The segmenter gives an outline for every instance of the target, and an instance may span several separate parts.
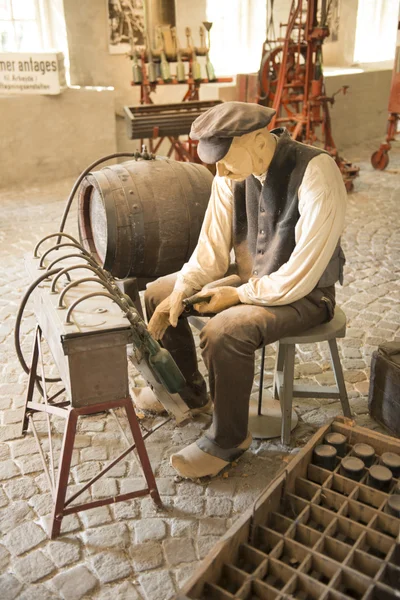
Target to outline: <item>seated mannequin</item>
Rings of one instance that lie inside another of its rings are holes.
[[[169,350],[186,378],[187,386],[181,395],[193,412],[207,411],[213,402],[213,421],[209,430],[198,440],[171,457],[171,464],[181,476],[191,478],[215,475],[249,448],[253,439],[247,429],[249,404],[254,374],[255,350],[289,335],[294,335],[332,319],[335,303],[334,282],[341,280],[344,258],[340,247],[347,197],[341,175],[333,159],[321,150],[293,141],[285,129],[268,130],[267,126],[275,111],[271,109],[254,104],[230,102],[213,107],[192,124],[191,138],[199,140],[198,153],[204,163],[216,162],[217,171],[198,243],[189,261],[179,273],[163,277],[148,286],[145,297],[150,332]],[[183,299],[199,292],[201,301],[193,307],[199,313],[213,315],[200,334],[200,349],[209,374],[210,399],[207,395],[205,382],[198,369],[195,347],[190,327],[183,315]],[[221,287],[201,292],[203,286],[224,276],[228,268],[232,248],[242,284],[239,288]]]

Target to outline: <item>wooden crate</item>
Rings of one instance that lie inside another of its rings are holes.
[[[359,483],[340,474],[340,458],[336,458],[336,468],[331,471],[312,464],[314,447],[322,443],[327,432],[343,433],[347,439],[346,456],[352,456],[354,443],[366,443],[374,447],[376,453],[375,464],[379,464],[382,452],[400,453],[400,440],[355,426],[352,421],[340,417],[319,430],[304,448],[260,495],[251,510],[241,517],[212,550],[183,589],[179,599],[216,600],[281,600],[293,598],[301,600],[340,600],[351,599],[374,600],[389,600],[400,598],[400,518],[386,513],[389,496],[395,492],[400,481],[394,478],[386,492],[376,490],[369,485],[367,468]]]

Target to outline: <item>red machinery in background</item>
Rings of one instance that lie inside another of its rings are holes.
[[[388,153],[391,148],[390,142],[396,140],[397,130],[397,126],[400,119],[400,45],[396,49],[396,53],[393,71],[388,109],[389,113],[386,140],[383,142],[378,150],[371,155],[371,163],[374,168],[379,170],[383,170],[389,165],[389,158]]]
[[[353,187],[353,179],[358,176],[359,168],[351,164],[339,155],[332,134],[329,104],[333,104],[335,95],[341,91],[346,94],[347,85],[331,96],[326,95],[322,66],[322,47],[324,39],[329,36],[328,19],[331,0],[292,0],[285,36],[276,38],[273,32],[273,8],[274,0],[270,0],[271,17],[268,24],[267,37],[263,47],[262,59],[258,77],[258,91],[257,102],[275,109],[276,113],[269,128],[284,126],[290,131],[292,138],[307,144],[314,144],[319,141],[336,161],[342,173],[346,188],[349,192]],[[316,133],[320,127],[320,136]]]

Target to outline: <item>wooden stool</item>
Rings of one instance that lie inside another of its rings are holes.
[[[315,327],[297,336],[283,338],[278,342],[273,385],[273,397],[280,402],[282,414],[281,437],[282,443],[288,445],[290,441],[292,414],[292,397],[307,398],[340,398],[344,417],[351,417],[351,413],[340,360],[337,345],[336,339],[345,337],[346,329],[346,316],[340,308],[336,307],[333,319],[329,322]],[[333,369],[337,386],[298,385],[294,385],[294,368],[295,348],[296,344],[304,344],[328,341]],[[262,350],[258,406],[258,415],[251,418],[255,421],[261,417],[268,417],[262,411],[262,399],[265,353],[265,345]],[[251,422],[249,427],[252,432]],[[272,437],[268,435],[264,437]]]

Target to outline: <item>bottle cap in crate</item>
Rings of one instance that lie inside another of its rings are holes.
[[[375,457],[375,449],[368,444],[362,443],[356,443],[353,448],[353,452],[354,456],[362,460],[365,466],[369,467],[373,464]]]
[[[346,436],[340,433],[334,432],[326,434],[324,439],[325,443],[332,446],[337,450],[337,455],[342,458],[346,452],[346,444],[347,440]]]
[[[322,444],[315,447],[313,455],[313,460],[314,464],[321,467],[329,470],[333,470],[336,465],[336,460],[337,452],[335,448],[331,445],[326,444]]]
[[[368,481],[369,485],[377,489],[386,489],[389,485],[392,479],[392,473],[386,466],[375,465],[370,468],[369,473],[369,477]]]
[[[400,477],[400,455],[392,452],[386,452],[381,455],[381,461],[384,466],[388,468],[392,472],[393,476],[397,478]]]
[[[364,465],[363,461],[358,458],[354,457],[346,457],[341,462],[341,467],[340,471],[342,475],[357,481],[361,479],[363,475],[364,471]]]

